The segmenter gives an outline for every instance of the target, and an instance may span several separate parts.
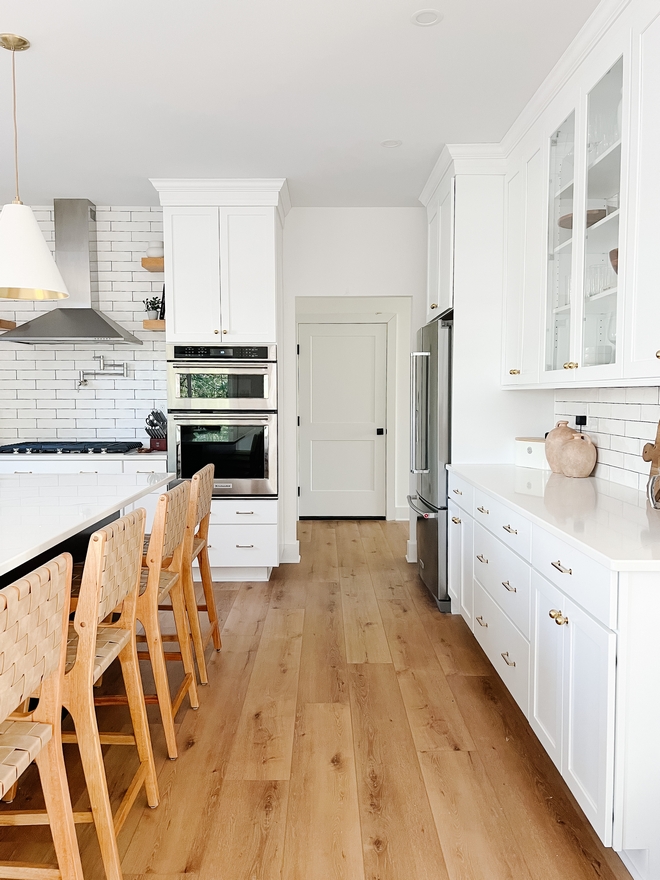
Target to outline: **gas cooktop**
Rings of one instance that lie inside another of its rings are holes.
[[[85,442],[52,441],[44,442],[21,442],[0,446],[0,454],[43,454],[47,453],[54,454],[124,454],[142,447],[142,443],[135,441],[126,441],[118,442],[93,440]]]

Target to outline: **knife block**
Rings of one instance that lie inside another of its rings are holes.
[[[153,451],[167,451],[167,438],[150,438],[150,449]]]

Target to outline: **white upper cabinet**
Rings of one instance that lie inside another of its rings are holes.
[[[276,314],[281,272],[281,234],[284,215],[289,204],[285,180],[159,180],[152,182],[159,192],[164,209],[165,279],[166,307],[166,340],[175,343],[276,343]]]
[[[627,251],[631,259],[621,261],[621,271],[625,273],[626,284],[625,305],[625,376],[631,378],[655,377],[657,383],[660,379],[660,262],[658,258],[658,243],[660,239],[660,164],[660,117],[658,98],[660,91],[660,8],[655,4],[646,4],[653,13],[642,17],[633,34],[632,94],[630,126],[636,141],[631,153],[630,204]]]
[[[454,241],[454,175],[447,174],[442,180],[427,205],[428,227],[427,315],[427,320],[432,320],[453,307],[453,263]]]

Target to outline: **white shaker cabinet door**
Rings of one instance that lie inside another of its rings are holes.
[[[221,293],[223,341],[245,343],[274,343],[276,338],[276,297],[278,270],[277,253],[278,218],[276,209],[272,207],[221,207],[220,211]]]
[[[565,598],[561,592],[534,571],[532,577],[532,680],[529,719],[531,726],[560,772],[562,763],[564,649],[564,627],[556,623],[556,614],[564,610]]]
[[[454,224],[454,176],[449,176],[442,180],[427,208],[428,224],[428,260],[427,283],[427,320],[432,320],[453,307]]]
[[[562,775],[601,840],[611,846],[613,817],[614,737],[616,635],[595,621],[577,605],[564,598],[562,611],[567,623],[558,629],[565,630],[564,725]]]
[[[218,343],[222,337],[222,323],[220,293],[220,262],[218,212],[218,207],[199,206],[164,208],[165,284],[166,306],[166,338],[168,342],[189,343]]]

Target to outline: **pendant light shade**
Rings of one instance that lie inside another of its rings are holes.
[[[30,206],[19,204],[6,204],[0,214],[0,298],[24,300],[46,300],[63,299],[69,296],[67,289]]]
[[[11,58],[15,180],[16,196],[13,203],[5,205],[0,214],[0,298],[19,300],[50,300],[67,298],[69,293],[31,209],[20,202],[18,163],[18,136],[15,65],[15,54],[29,49],[30,41],[18,35],[2,33],[0,37],[0,47],[11,51]]]

